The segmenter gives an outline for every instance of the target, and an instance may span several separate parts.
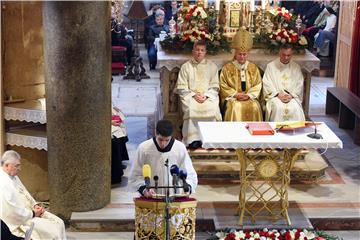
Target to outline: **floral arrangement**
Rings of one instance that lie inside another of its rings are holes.
[[[177,32],[176,34],[167,36],[164,40],[160,42],[163,49],[170,51],[191,51],[194,43],[200,40],[205,40],[207,45],[207,52],[210,54],[215,54],[222,51],[230,51],[230,45],[227,41],[223,34],[223,30],[217,23],[217,19],[216,12],[213,8],[205,9],[201,6],[195,5],[187,7],[183,7],[179,12],[177,26],[176,25]]]
[[[298,33],[301,26],[301,22],[298,22],[298,16],[294,15],[284,8],[275,8],[277,9],[272,9],[266,13],[267,20],[265,20],[265,30],[259,31],[255,34],[254,39],[255,45],[262,47],[268,48],[272,51],[279,49],[281,45],[286,43],[291,44],[296,51],[300,51],[306,48],[308,44],[306,38]]]
[[[281,230],[282,231],[274,230],[269,230],[265,228],[261,230],[241,230],[237,231],[235,230],[216,232],[215,237],[211,239],[228,240],[336,240],[340,238],[332,236],[326,234],[322,232],[314,232],[303,229]]]

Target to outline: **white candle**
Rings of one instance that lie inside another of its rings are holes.
[[[208,0],[203,0],[203,5],[204,9],[207,9],[208,7]]]
[[[261,9],[264,10],[265,10],[266,6],[266,0],[261,0]]]
[[[218,11],[220,10],[220,0],[216,0],[215,3],[215,10]]]
[[[253,12],[255,11],[255,0],[250,0],[250,11]]]

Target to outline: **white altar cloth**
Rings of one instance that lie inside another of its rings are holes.
[[[202,136],[203,148],[223,148],[240,149],[259,148],[263,149],[270,148],[285,148],[289,149],[293,148],[298,149],[341,148],[343,146],[342,142],[324,122],[317,126],[317,132],[323,136],[323,139],[314,139],[307,137],[307,134],[314,132],[314,126],[312,126],[292,131],[285,131],[277,132],[273,135],[251,135],[246,128],[246,122],[199,122],[200,131]],[[276,122],[270,122],[270,125],[275,129]]]

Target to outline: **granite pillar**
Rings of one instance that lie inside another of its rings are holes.
[[[59,215],[65,219],[69,219],[72,211],[88,211],[101,208],[110,202],[111,131],[111,74],[110,1],[84,2],[64,2],[46,1],[43,8],[45,71],[45,81],[47,124],[49,183],[50,189],[50,207],[52,212]]]

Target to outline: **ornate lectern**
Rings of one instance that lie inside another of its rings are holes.
[[[165,210],[166,204],[163,199],[150,199],[141,197],[134,199],[135,207],[135,239],[138,240],[146,239],[159,240],[165,239]],[[197,202],[195,198],[175,198],[174,201],[170,203],[170,238],[173,240],[195,240],[195,234],[196,208]]]

